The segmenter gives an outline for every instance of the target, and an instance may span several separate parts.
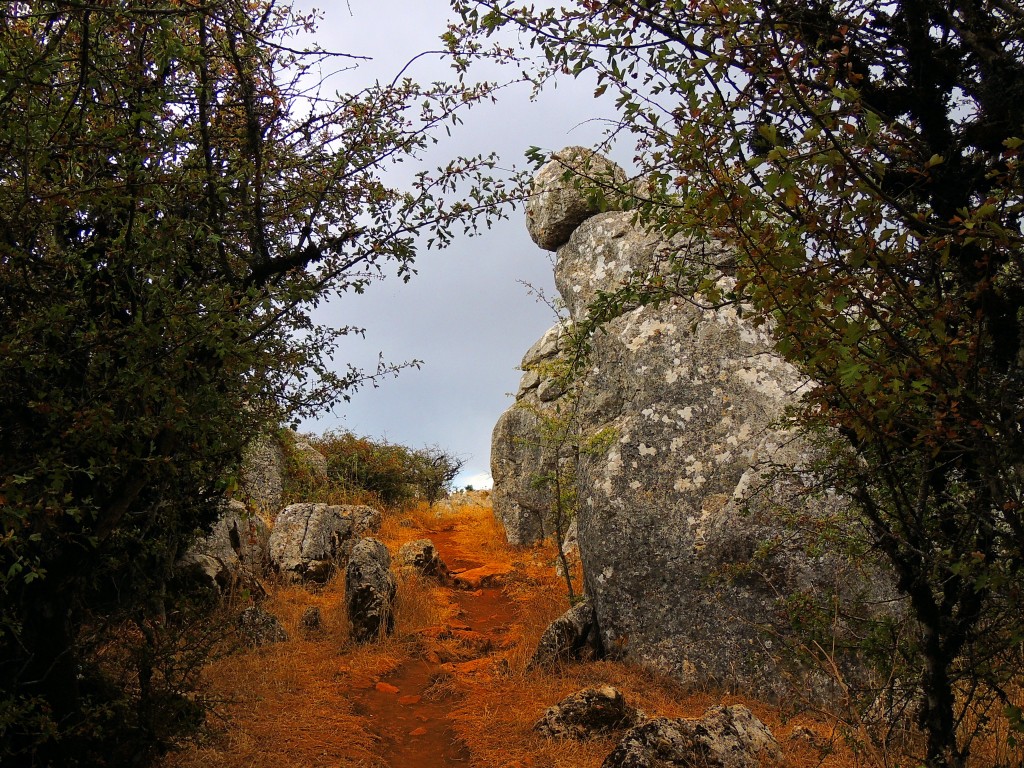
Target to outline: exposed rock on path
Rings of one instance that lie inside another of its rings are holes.
[[[394,600],[396,592],[396,582],[390,571],[391,559],[387,549],[383,543],[373,538],[365,538],[358,541],[353,548],[346,569],[345,583],[346,605],[352,638],[358,642],[369,642],[392,633],[394,629]]]

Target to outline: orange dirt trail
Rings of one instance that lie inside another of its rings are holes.
[[[488,586],[484,585],[472,591],[454,585],[454,599],[459,608],[456,620],[435,631],[470,641],[470,645],[479,648],[475,659],[464,659],[447,663],[435,653],[428,653],[427,658],[409,660],[376,683],[369,680],[361,681],[353,692],[356,712],[369,720],[380,741],[381,756],[392,768],[440,768],[469,765],[470,757],[464,745],[459,742],[447,717],[452,703],[436,683],[451,674],[472,674],[475,670],[491,666],[489,654],[503,645],[505,633],[514,616],[513,601],[504,594],[500,586]],[[454,541],[452,531],[426,531],[442,559],[457,578],[460,573],[474,571],[485,564],[461,550]]]

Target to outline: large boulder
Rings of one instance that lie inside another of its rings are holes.
[[[335,568],[343,565],[356,541],[366,533],[378,530],[381,522],[380,512],[368,506],[303,503],[286,506],[278,515],[269,542],[270,562],[286,581],[300,581],[325,582]]]
[[[374,538],[365,538],[358,541],[352,550],[346,570],[346,603],[352,639],[358,642],[368,642],[378,639],[381,635],[392,634],[394,627],[393,603],[396,593],[396,582],[390,571],[390,556],[384,544]]]
[[[844,558],[827,548],[815,547],[814,530],[841,524],[849,506],[843,499],[814,493],[816,449],[805,437],[779,428],[787,409],[797,404],[807,382],[775,353],[769,329],[746,322],[740,306],[714,305],[699,294],[624,310],[593,336],[585,370],[568,386],[564,377],[570,354],[567,329],[585,320],[590,301],[632,279],[667,274],[669,258],[698,261],[724,295],[732,286],[730,252],[715,241],[680,235],[668,239],[638,228],[630,214],[612,211],[593,215],[579,223],[556,257],[556,282],[570,315],[528,351],[517,401],[498,421],[492,438],[493,505],[511,543],[529,544],[552,532],[547,516],[553,505],[551,491],[538,481],[559,468],[564,482],[575,485],[579,556],[605,651],[657,668],[692,686],[713,685],[779,699],[798,694],[819,703],[839,693],[826,673],[811,666],[791,666],[783,647],[795,638],[788,609],[802,598],[827,605],[834,596],[843,606],[867,596],[880,606],[895,596],[888,579],[868,561]],[[577,452],[551,443],[552,425],[568,417]],[[849,682],[859,680],[864,667],[853,654],[836,660]]]
[[[646,721],[628,731],[613,752],[603,761],[602,768],[755,768],[761,768],[781,761],[782,753],[778,743],[768,728],[745,707],[736,705],[728,707],[714,706],[699,720],[656,718]]]
[[[208,588],[220,591],[227,591],[235,587],[252,585],[258,582],[268,565],[268,550],[269,528],[259,515],[249,513],[245,505],[237,500],[224,501],[222,514],[209,534],[195,543],[180,561],[180,566],[194,575]]]

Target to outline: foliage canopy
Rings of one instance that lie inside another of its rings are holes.
[[[607,139],[632,136],[643,184],[619,191],[647,224],[670,233],[692,230],[736,245],[735,287],[722,289],[716,265],[696,264],[681,253],[672,278],[630,286],[597,302],[594,321],[634,301],[656,301],[673,295],[739,302],[757,321],[773,323],[779,350],[814,382],[797,419],[807,429],[841,433],[855,453],[830,480],[856,500],[870,538],[892,565],[918,626],[912,650],[901,660],[923,692],[920,721],[927,735],[927,762],[934,767],[965,764],[974,733],[970,712],[993,705],[1019,726],[1020,711],[1009,697],[1008,683],[1019,666],[1024,576],[1024,324],[1024,175],[1024,5],[1014,0],[799,0],[668,0],[580,0],[558,10],[514,3],[456,1],[463,23],[448,32],[452,48],[510,56],[487,39],[504,28],[519,29],[542,54],[533,75],[540,86],[561,74],[596,78],[596,93],[614,95],[617,113]]]

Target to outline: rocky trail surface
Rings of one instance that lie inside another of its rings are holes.
[[[410,659],[377,681],[366,679],[357,682],[354,692],[355,710],[369,720],[380,741],[380,756],[393,768],[421,768],[469,765],[470,755],[466,747],[457,737],[449,716],[452,709],[450,698],[445,696],[438,683],[453,675],[471,675],[485,672],[495,664],[494,651],[505,644],[508,629],[515,616],[514,604],[501,587],[502,576],[510,569],[485,562],[459,548],[451,530],[429,530],[425,531],[453,575],[453,598],[457,609],[452,622],[422,630],[419,634],[432,639],[455,639],[465,650],[456,661],[448,661],[436,650],[427,650],[421,658]]]

